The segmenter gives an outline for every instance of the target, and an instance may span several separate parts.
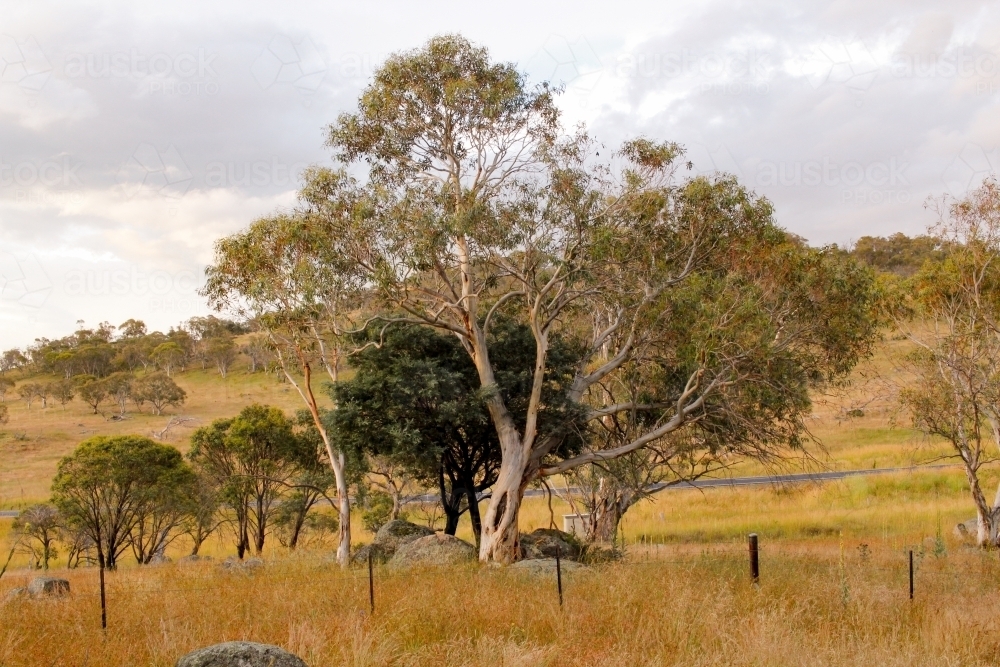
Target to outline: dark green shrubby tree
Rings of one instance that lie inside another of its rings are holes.
[[[373,333],[370,338],[380,344],[364,348],[350,360],[357,373],[351,380],[331,385],[331,394],[339,409],[329,413],[338,442],[372,458],[382,457],[401,467],[406,473],[439,492],[446,520],[444,533],[455,535],[461,515],[468,511],[476,543],[480,540],[481,530],[478,496],[494,484],[501,460],[500,444],[480,389],[475,368],[457,338],[422,326],[396,326]],[[494,330],[500,390],[521,418],[530,392],[531,376],[524,371],[525,361],[534,354],[534,343],[528,328],[503,321]],[[559,390],[560,384],[569,378],[570,368],[555,364],[545,386],[545,421],[570,422],[564,397]],[[571,347],[559,340],[554,346],[557,358],[572,359]],[[579,439],[567,442],[566,447],[579,449]]]

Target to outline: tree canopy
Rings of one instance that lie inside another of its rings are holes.
[[[146,519],[159,511],[159,504],[166,499],[174,500],[192,477],[192,473],[176,448],[139,436],[98,436],[82,442],[73,453],[60,461],[52,486],[52,501],[69,524],[80,528],[96,545],[100,567],[115,568],[122,553],[135,537],[134,532]]]
[[[774,222],[772,205],[728,176],[683,177],[683,149],[675,143],[638,138],[609,151],[583,131],[565,134],[549,86],[532,87],[513,64],[492,62],[486,50],[448,34],[388,59],[361,95],[356,111],[340,115],[327,134],[338,163],[308,171],[296,210],[266,217],[220,243],[204,291],[216,308],[250,307],[256,316],[295,323],[292,332],[309,332],[312,350],[342,345],[352,322],[428,326],[453,335],[470,358],[501,449],[501,464],[484,519],[480,558],[510,562],[518,555],[518,515],[525,488],[534,481],[655,445],[684,429],[698,430],[706,447],[726,447],[730,454],[762,455],[799,442],[810,386],[842,378],[869,351],[878,331],[873,273],[835,249],[806,249]],[[530,335],[531,345],[515,370],[499,367],[503,338],[492,333],[504,322],[513,322]],[[503,392],[503,373],[521,377],[525,391],[514,396]],[[551,411],[545,387],[556,381],[564,404]],[[558,363],[553,343],[558,337],[575,352]],[[580,441],[580,452],[567,456],[566,444]]]

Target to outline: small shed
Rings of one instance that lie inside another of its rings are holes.
[[[563,531],[570,534],[577,535],[582,537],[587,533],[591,523],[591,515],[588,513],[575,513],[573,514],[567,514],[563,515]]]

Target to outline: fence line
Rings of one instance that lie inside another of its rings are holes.
[[[288,573],[288,566],[300,565],[325,566],[338,571],[336,581],[361,590],[368,583],[370,613],[374,613],[374,601],[376,585],[389,581],[418,580],[426,577],[428,571],[417,569],[406,570],[385,566],[357,568],[341,572],[338,564],[326,557],[316,558],[297,558],[279,562],[276,567],[265,564],[251,570],[239,562],[234,562],[232,568],[221,573],[234,577],[257,578],[263,583],[271,583],[289,590],[315,588],[317,584],[313,571]],[[909,597],[913,600],[919,581],[934,580],[960,581],[959,572],[934,570],[920,566],[920,562],[914,562],[914,551],[900,554],[900,567],[884,567],[864,562],[852,566],[853,572],[891,573],[894,579],[909,583]],[[129,570],[119,578],[118,573],[112,573],[107,588],[109,608],[114,608],[114,597],[125,591],[135,595],[185,594],[218,592],[227,588],[227,580],[213,577],[213,584],[164,588],[155,586],[134,586],[129,580],[133,574],[143,570]],[[667,566],[695,567],[709,563],[725,564],[739,570],[746,566],[745,555],[735,551],[723,550],[679,560],[657,558],[633,561],[615,561],[614,568],[644,569]],[[764,580],[780,579],[781,569],[767,569],[767,552],[761,543],[755,552],[751,541],[749,581],[757,585],[761,580],[760,561],[755,562],[754,556],[765,555]],[[833,579],[844,574],[843,565],[815,562],[818,577]],[[180,567],[192,567],[192,574],[209,572],[205,566],[218,573],[225,561],[203,561]],[[562,604],[563,591],[561,568],[557,568],[553,575],[552,588]],[[75,590],[71,596],[90,599],[100,597],[100,591],[84,592]],[[789,557],[784,555],[781,559],[787,561]],[[1000,563],[997,568],[1000,575]]]

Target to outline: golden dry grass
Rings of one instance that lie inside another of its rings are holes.
[[[918,557],[916,601],[908,601],[904,552],[887,544],[871,544],[865,557],[854,540],[844,546],[842,558],[836,542],[762,544],[762,582],[758,590],[749,584],[743,544],[706,548],[666,547],[651,555],[634,552],[629,561],[566,578],[564,608],[559,610],[554,581],[475,565],[451,570],[376,571],[377,614],[368,615],[367,572],[345,571],[311,556],[277,560],[251,575],[229,573],[212,564],[182,564],[124,570],[109,576],[109,630],[100,631],[96,571],[69,571],[73,592],[68,600],[16,600],[0,606],[0,666],[15,667],[45,665],[170,665],[186,651],[217,642],[240,639],[279,644],[302,656],[313,667],[340,665],[419,666],[496,664],[504,666],[609,665],[995,665],[1000,658],[1000,641],[991,621],[1000,611],[997,556],[955,549],[946,555]],[[0,584],[4,591],[27,578],[20,574]]]
[[[320,543],[292,555],[269,539],[266,568],[251,575],[229,573],[212,564],[173,564],[140,568],[127,564],[110,576],[108,635],[100,633],[96,572],[88,569],[54,571],[72,581],[73,595],[65,601],[0,601],[0,667],[28,665],[170,665],[185,651],[223,640],[242,639],[282,644],[313,665],[636,665],[992,665],[1000,662],[1000,642],[989,620],[1000,611],[1000,558],[960,545],[951,533],[955,523],[974,515],[963,474],[956,468],[857,478],[819,485],[664,491],[629,511],[622,526],[627,560],[567,579],[566,607],[559,610],[553,582],[475,566],[445,571],[377,571],[378,612],[367,614],[367,572],[338,570],[329,560],[332,545]],[[857,373],[852,384],[835,395],[818,398],[808,426],[821,443],[782,467],[786,471],[908,466],[938,461],[948,447],[906,427],[884,385],[906,343],[891,340],[886,351]],[[99,433],[147,433],[164,425],[168,418],[137,414],[125,422],[107,422],[79,403],[42,410],[11,402],[12,419],[0,444],[0,508],[44,499],[58,459],[86,437]],[[226,382],[211,372],[195,371],[177,377],[191,397],[180,413],[202,425],[257,401],[297,410],[298,397],[271,377],[234,372]],[[560,523],[570,506],[558,499],[528,498],[520,520],[523,531]],[[747,582],[745,541],[748,531],[761,535],[763,582],[758,590]],[[21,554],[0,582],[0,598],[32,577]],[[917,553],[917,600],[907,600],[905,554],[911,547]],[[202,549],[218,560],[235,552],[224,532]],[[741,463],[729,475],[769,473],[761,464]],[[186,452],[189,428],[175,430],[170,441]],[[988,467],[983,480],[988,489],[1000,482],[1000,470]],[[5,544],[11,521],[0,519],[0,544]],[[169,551],[175,559],[189,549],[181,539]],[[371,539],[354,521],[355,543]],[[471,539],[468,522],[462,521],[458,536]],[[860,406],[864,416],[846,414]]]

